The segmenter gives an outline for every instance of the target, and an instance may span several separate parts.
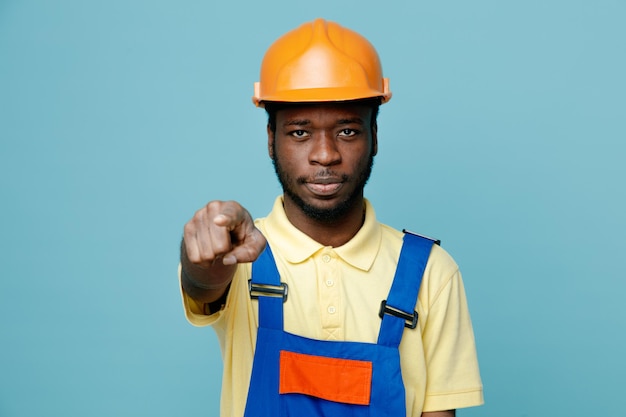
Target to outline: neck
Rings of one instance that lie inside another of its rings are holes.
[[[362,197],[358,199],[343,216],[328,221],[315,219],[306,214],[299,206],[286,196],[284,197],[284,207],[287,218],[298,229],[319,243],[325,246],[338,247],[343,245],[355,236],[362,226],[365,218],[365,203]]]

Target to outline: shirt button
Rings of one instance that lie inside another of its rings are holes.
[[[326,263],[330,262],[331,258],[330,255],[326,254],[322,256],[322,259],[324,263]]]
[[[331,279],[327,279],[325,282],[325,284],[329,287],[333,286],[334,285],[334,281]]]
[[[336,312],[336,308],[333,306],[329,306],[327,310],[329,314],[335,314]]]

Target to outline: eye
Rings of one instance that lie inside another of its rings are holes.
[[[289,134],[294,137],[300,139],[305,138],[308,136],[308,132],[304,130],[302,130],[298,129],[300,130],[295,130],[290,132]]]
[[[346,129],[342,129],[339,133],[339,136],[344,137],[352,137],[358,134],[359,133],[357,130],[349,128],[344,128]]]

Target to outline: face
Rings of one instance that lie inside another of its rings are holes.
[[[276,114],[276,131],[272,132],[268,127],[268,148],[279,180],[284,190],[285,210],[296,210],[301,214],[320,222],[334,222],[351,213],[362,215],[363,189],[371,173],[373,158],[377,151],[376,127],[372,123],[372,109],[368,106],[351,103],[299,105],[278,110]]]

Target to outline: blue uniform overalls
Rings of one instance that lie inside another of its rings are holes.
[[[348,342],[315,340],[288,333],[283,330],[283,305],[289,290],[281,282],[269,245],[253,266],[250,291],[253,298],[258,298],[259,327],[251,379],[244,417],[342,417],[346,416],[395,417],[406,416],[405,392],[400,367],[399,344],[405,327],[416,328],[418,313],[414,310],[423,273],[433,244],[433,240],[406,232],[393,283],[387,298],[381,302],[380,315],[382,319],[377,343]]]

